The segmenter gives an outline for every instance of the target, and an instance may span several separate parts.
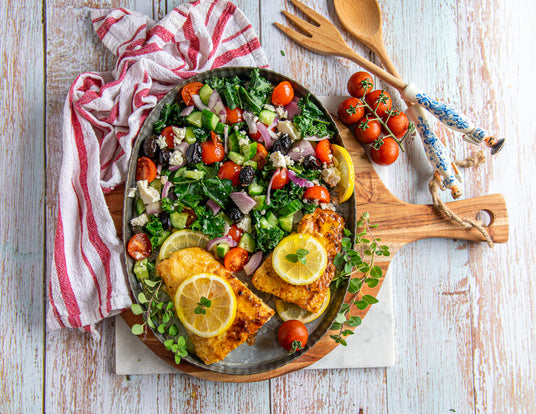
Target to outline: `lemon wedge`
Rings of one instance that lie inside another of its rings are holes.
[[[279,316],[283,321],[294,320],[298,320],[304,323],[308,323],[315,320],[324,313],[328,306],[330,301],[330,291],[328,288],[327,294],[320,310],[314,313],[306,310],[294,304],[283,301],[279,299],[276,299],[275,306],[276,306],[276,310]]]
[[[342,203],[350,198],[354,190],[355,182],[355,174],[353,162],[350,155],[347,150],[343,147],[333,144],[331,147],[335,165],[340,175],[341,179],[337,187],[339,203]]]
[[[272,264],[275,271],[282,279],[291,284],[296,285],[304,285],[309,284],[320,278],[326,269],[328,258],[326,249],[318,239],[311,235],[307,234],[295,233],[284,238],[277,246],[274,250],[272,256]],[[292,259],[302,251],[302,260]]]
[[[189,278],[182,282],[177,291],[174,300],[175,309],[178,317],[186,329],[198,336],[207,338],[216,336],[228,329],[235,319],[237,306],[235,294],[230,285],[224,278],[212,274],[204,273],[200,273]]]
[[[171,234],[164,242],[161,247],[156,263],[158,263],[170,257],[173,252],[186,248],[195,247],[206,248],[209,240],[203,233],[190,230],[180,230]]]

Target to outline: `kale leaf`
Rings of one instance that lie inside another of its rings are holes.
[[[165,127],[170,125],[179,126],[184,126],[188,124],[184,116],[180,116],[181,109],[177,103],[166,103],[161,110],[159,119],[154,123],[153,128],[153,133],[160,134]]]
[[[193,182],[184,183],[176,185],[174,190],[177,196],[177,199],[183,203],[191,207],[196,207],[201,201],[205,199],[205,194],[201,185],[200,181],[191,181]]]
[[[232,190],[232,181],[228,179],[211,178],[201,181],[201,185],[206,195],[214,201],[221,207],[224,208],[228,201]]]
[[[313,136],[324,137],[333,135],[334,131],[328,128],[330,124],[330,122],[326,115],[310,100],[310,94],[298,101],[298,105],[301,109],[301,114],[294,116],[294,124],[300,132],[303,137],[308,136]]]
[[[203,206],[199,206],[194,208],[195,213],[197,218],[193,223],[191,227],[192,230],[200,231],[206,235],[211,239],[223,236],[225,229],[225,223],[224,219],[220,216],[214,215],[213,212],[207,209]]]

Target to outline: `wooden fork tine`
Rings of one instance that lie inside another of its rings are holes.
[[[318,13],[309,7],[302,3],[297,0],[290,0],[297,8],[313,21],[319,25],[323,23],[327,23],[331,24],[328,20]]]
[[[295,41],[299,44],[307,48],[310,48],[308,41],[310,40],[310,38],[294,30],[282,25],[278,22],[274,22],[274,25],[285,34],[290,38]]]
[[[319,29],[317,26],[313,25],[306,21],[290,13],[285,10],[282,10],[282,13],[293,23],[299,28],[308,34],[312,35],[313,31]]]

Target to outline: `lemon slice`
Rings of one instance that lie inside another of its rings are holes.
[[[318,239],[311,235],[307,234],[295,233],[284,238],[277,246],[274,250],[272,256],[272,264],[275,271],[282,279],[291,284],[296,285],[304,285],[312,283],[319,278],[325,271],[327,264],[327,251]],[[307,254],[304,257],[305,264],[298,260],[294,262],[288,259],[288,255],[296,255],[299,249],[307,250]]]
[[[175,309],[178,317],[186,329],[199,336],[207,338],[216,336],[228,329],[234,321],[236,314],[236,297],[229,283],[224,278],[211,274],[205,273],[201,273],[188,278],[182,282],[177,291],[174,300]],[[210,305],[199,305],[203,303],[202,297],[210,301]],[[206,313],[201,313],[201,310]]]
[[[173,252],[190,247],[199,247],[206,248],[209,240],[204,234],[190,230],[180,230],[171,234],[164,242],[161,247],[156,263],[158,263],[170,257]]]
[[[275,306],[276,306],[276,310],[279,316],[283,321],[294,320],[298,320],[304,323],[308,323],[315,320],[324,313],[328,306],[330,301],[330,291],[328,288],[327,294],[323,303],[319,311],[313,313],[306,310],[294,304],[283,301],[279,299],[276,299]]]
[[[333,144],[331,147],[335,165],[340,174],[341,180],[338,185],[338,201],[341,203],[349,199],[354,191],[355,181],[355,175],[354,166],[350,155],[347,150],[343,147]]]

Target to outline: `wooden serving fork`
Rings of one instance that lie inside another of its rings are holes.
[[[351,60],[397,89],[404,100],[423,106],[446,126],[464,134],[464,139],[472,144],[479,145],[484,141],[494,155],[502,148],[505,140],[489,136],[487,131],[471,122],[468,117],[451,106],[437,101],[424,93],[414,83],[408,83],[392,75],[378,66],[359,55],[351,49],[335,26],[328,20],[312,9],[297,0],[290,0],[293,4],[316,24],[312,24],[284,10],[281,11],[289,20],[306,33],[306,35],[275,22],[276,27],[297,43],[316,53],[343,57]]]

